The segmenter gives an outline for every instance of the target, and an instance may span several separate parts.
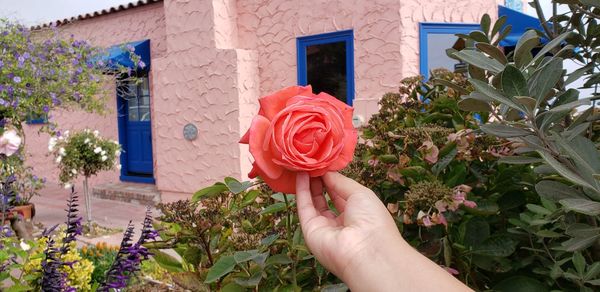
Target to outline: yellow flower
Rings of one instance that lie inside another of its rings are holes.
[[[66,265],[61,267],[61,271],[67,273],[67,285],[74,288],[78,291],[91,291],[91,287],[90,282],[94,267],[92,262],[82,257],[74,242],[71,242],[69,250],[60,260],[73,263],[72,267]],[[42,276],[41,269],[41,263],[43,259],[43,253],[47,246],[47,238],[39,238],[36,245],[31,251],[29,261],[24,265],[23,270],[24,275],[31,276],[28,280],[29,284],[34,288]],[[62,240],[64,236],[64,232],[59,232],[60,235],[55,239],[57,244],[62,244]]]

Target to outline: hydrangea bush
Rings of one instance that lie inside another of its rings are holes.
[[[162,214],[157,225],[161,240],[153,243],[150,247],[158,249],[174,249],[182,258],[181,262],[168,254],[157,250],[153,250],[155,262],[171,272],[171,279],[180,288],[192,291],[243,291],[247,289],[259,291],[292,291],[300,289],[306,291],[343,289],[345,285],[316,261],[304,243],[297,215],[295,196],[273,192],[267,185],[260,181],[252,182],[247,181],[241,182],[228,176],[225,180],[196,192],[192,199],[158,205]]]

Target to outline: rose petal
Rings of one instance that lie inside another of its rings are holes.
[[[304,87],[300,86],[294,86],[288,87],[272,94],[259,99],[260,107],[263,116],[270,120],[274,117],[285,108],[288,100],[293,97],[299,95],[312,95],[312,87],[309,85]]]
[[[263,146],[265,139],[271,139],[266,135],[269,127],[270,123],[264,116],[257,116],[253,119],[250,131],[249,147],[251,153],[255,160],[256,165],[269,177],[275,179],[279,177],[283,170],[282,168],[273,162],[272,146],[265,150]]]
[[[252,166],[253,166],[251,170],[248,174],[248,177],[251,179],[253,179],[259,176],[260,169],[259,168],[256,164],[257,163],[253,163]]]
[[[353,113],[353,108],[348,105],[347,104],[328,94],[323,92],[322,92],[317,95],[318,99],[319,98],[327,101],[334,105],[340,112],[342,115],[342,119],[346,128],[354,128],[353,123],[352,125]]]
[[[296,192],[295,188],[296,182],[296,173],[288,170],[284,170],[279,178],[275,179],[270,178],[264,174],[264,173],[261,169],[257,168],[255,173],[262,178],[264,182],[268,184],[271,189],[276,192],[282,192],[288,194],[295,194]]]
[[[309,176],[312,177],[319,177],[325,175],[325,173],[330,172],[329,168],[324,168],[322,169],[318,169],[310,171],[309,172]]]
[[[244,144],[249,144],[249,140],[250,130],[249,130],[240,138],[239,143]]]
[[[353,158],[358,136],[357,130],[353,128],[353,129],[345,131],[344,142],[344,147],[341,152],[338,158],[330,165],[329,169],[333,171],[337,171],[344,168],[351,162]]]

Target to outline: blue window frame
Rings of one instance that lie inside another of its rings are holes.
[[[297,38],[297,79],[299,85],[307,85],[311,83],[315,92],[323,91],[335,96],[352,106],[355,93],[354,74],[354,51],[353,40],[354,38],[352,29],[341,31],[301,37]],[[326,74],[330,76],[338,76],[338,80],[319,83],[319,81],[324,81],[324,78],[320,78],[317,74]],[[335,74],[327,73],[323,73],[323,69],[335,71]],[[324,63],[323,60],[329,60],[330,63]],[[327,53],[335,53],[328,57]]]
[[[419,23],[420,43],[420,73],[427,80],[431,69],[443,67],[453,71],[453,64],[458,64],[458,61],[447,57],[446,53],[446,49],[451,48],[458,38],[454,34],[467,34],[474,30],[479,30],[480,24],[456,23]]]
[[[26,122],[28,124],[47,124],[48,122],[48,114],[38,115],[36,115],[32,113],[27,119]]]

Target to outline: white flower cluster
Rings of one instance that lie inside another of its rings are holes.
[[[69,131],[65,131],[61,136],[49,138],[48,147],[49,152],[53,153],[55,157],[55,161],[58,165],[64,160],[67,155],[71,155],[75,153],[67,153],[65,147],[70,148],[66,145],[70,142]],[[105,162],[109,159],[109,153],[99,145],[96,144],[96,141],[101,140],[100,134],[98,130],[91,131],[89,128],[82,131],[87,134],[92,133],[95,138],[86,138],[83,142],[91,152],[99,156],[100,161]],[[122,169],[118,159],[121,153],[120,147],[117,147],[116,151],[113,153],[115,158],[114,165],[117,169]],[[78,174],[82,174],[80,170],[74,168],[73,167],[67,175],[71,179],[76,177]],[[71,188],[73,184],[65,183],[64,188]],[[117,141],[109,140],[116,145],[120,145]]]

